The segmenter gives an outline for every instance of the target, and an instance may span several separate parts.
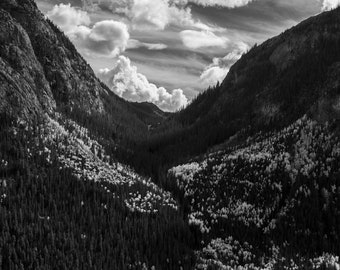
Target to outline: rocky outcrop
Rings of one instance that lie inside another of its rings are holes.
[[[0,9],[0,97],[0,112],[8,112],[16,115],[18,114],[27,116],[31,114],[35,114],[44,109],[50,111],[55,108],[55,102],[53,98],[50,86],[45,77],[43,69],[40,63],[36,57],[30,39],[25,30],[8,12]]]
[[[35,113],[41,110],[51,113],[56,107],[68,107],[68,110],[78,106],[87,113],[104,111],[104,106],[100,95],[106,92],[90,67],[78,53],[72,44],[58,28],[44,18],[32,0],[5,0],[0,2],[0,61],[1,99],[0,107],[2,111],[18,113],[27,117],[29,113]]]

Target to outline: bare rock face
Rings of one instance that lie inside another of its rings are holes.
[[[44,109],[50,111],[55,108],[55,104],[49,84],[45,78],[43,69],[36,57],[29,37],[26,32],[17,21],[12,18],[8,12],[0,10],[0,96],[0,112],[4,111],[15,114],[19,114],[27,116],[32,113],[36,113]]]
[[[4,111],[27,117],[40,111],[51,113],[58,107],[70,109],[74,107],[80,108],[87,113],[96,112],[100,113],[105,112],[101,94],[107,92],[102,87],[91,68],[78,53],[72,44],[61,31],[50,22],[41,14],[33,0],[1,0],[0,6],[0,112]]]

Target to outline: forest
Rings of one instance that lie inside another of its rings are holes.
[[[182,211],[174,211],[166,207],[160,207],[159,211],[148,215],[128,209],[124,204],[125,192],[132,192],[132,189],[118,188],[108,182],[96,182],[79,179],[72,174],[71,169],[62,168],[57,156],[58,149],[51,148],[46,152],[46,146],[34,136],[39,136],[39,130],[31,130],[21,123],[16,125],[14,120],[2,115],[1,120],[0,171],[1,187],[0,220],[1,235],[0,244],[1,256],[0,264],[2,269],[191,269],[195,260],[192,250],[197,243],[193,234],[182,218]]]
[[[77,51],[72,43],[60,29],[42,15],[32,0],[5,1],[0,3],[0,68],[1,97],[0,104],[0,269],[162,269],[203,269],[255,269],[339,269],[340,179],[339,76],[340,48],[340,9],[318,15],[251,49],[232,67],[224,80],[202,92],[186,108],[174,113],[165,113],[149,103],[130,103],[117,96],[103,83],[98,80],[90,66]]]

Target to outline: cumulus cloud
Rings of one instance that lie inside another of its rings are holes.
[[[127,26],[121,22],[110,20],[106,20],[95,23],[92,27],[89,27],[90,23],[90,19],[86,12],[76,9],[69,4],[67,5],[61,4],[55,6],[51,11],[47,13],[47,16],[63,30],[70,37],[72,41],[76,43],[77,47],[89,54],[103,55],[108,56],[115,56],[122,52],[126,49],[129,38],[129,34]]]
[[[161,30],[165,29],[166,26],[170,25],[176,25],[196,28],[201,29],[213,29],[213,27],[207,25],[193,18],[190,7],[185,7],[185,5],[177,5],[168,0],[134,0],[132,5],[130,9],[125,14],[131,19],[132,23],[135,28],[153,28]]]
[[[206,87],[216,85],[217,82],[222,82],[228,73],[231,66],[238,60],[239,60],[243,53],[249,49],[248,45],[244,43],[239,43],[238,48],[233,51],[222,58],[214,58],[212,64],[211,64],[204,70],[200,76],[200,82]]]
[[[141,25],[147,25],[149,24],[155,26],[160,29],[164,29],[169,22],[169,7],[167,1],[163,0],[153,1],[155,0],[135,0],[132,6],[131,10],[129,10],[128,14],[136,25],[140,24]]]
[[[145,48],[149,50],[163,50],[167,48],[167,45],[160,43],[145,43],[138,40],[132,39],[131,38],[128,42],[127,49],[132,49]]]
[[[189,48],[192,49],[197,49],[203,47],[226,47],[229,40],[225,37],[220,37],[214,34],[213,32],[209,31],[208,31],[183,30],[185,31],[180,32],[180,36],[184,45]]]
[[[152,102],[165,111],[175,111],[187,105],[188,101],[186,97],[181,89],[176,89],[169,93],[164,87],[158,87],[154,84],[150,83],[144,75],[137,72],[137,67],[133,66],[128,58],[124,56],[119,56],[118,60],[112,69],[103,69],[99,71],[98,76],[113,92],[127,100],[135,102]]]
[[[81,10],[77,9],[73,7],[72,8],[70,4],[64,5],[66,4],[62,4],[58,5],[55,5],[53,9],[47,13],[47,17],[50,19],[57,25],[66,33],[70,33],[74,32],[77,28],[79,26],[84,25],[86,26],[90,24],[90,19],[87,13]]]
[[[326,11],[329,10],[337,8],[339,5],[340,7],[340,0],[323,0],[323,3],[322,10]]]
[[[73,38],[77,45],[82,49],[91,54],[96,54],[108,56],[116,56],[125,50],[127,46],[128,42],[130,36],[126,25],[121,22],[110,20],[106,20],[95,23],[92,28],[84,27],[78,27],[77,31],[73,32]]]

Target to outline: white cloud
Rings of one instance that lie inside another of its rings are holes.
[[[152,28],[161,30],[165,28],[168,24],[173,23],[177,24],[185,22],[188,23],[193,23],[191,16],[191,10],[183,7],[179,9],[177,6],[173,5],[167,0],[96,0],[92,6],[96,8],[99,7],[103,9],[108,9],[115,13],[123,14],[128,17],[131,21],[132,25],[136,28]],[[86,7],[89,10],[89,6],[87,2]]]
[[[222,58],[215,58],[213,59],[213,63],[206,68],[202,73],[200,77],[200,81],[205,87],[212,86],[216,85],[217,82],[222,82],[228,73],[231,66],[238,60],[239,60],[243,53],[245,52],[250,48],[244,43],[239,43],[237,44],[238,48],[233,51]]]
[[[200,77],[200,81],[207,87],[216,85],[217,82],[219,82],[223,81],[227,74],[229,70],[229,69],[217,66],[212,66],[203,71],[203,72]]]
[[[146,25],[151,24],[149,25],[155,26],[160,29],[164,29],[168,23],[169,19],[168,9],[168,5],[167,1],[163,0],[153,1],[155,0],[135,0],[134,3],[128,13],[135,25]]]
[[[163,4],[161,2],[165,3],[169,6],[174,6],[183,7],[191,3],[203,6],[216,6],[221,7],[234,8],[241,7],[247,5],[256,0],[155,0],[151,1],[145,0],[93,0],[89,1],[84,1],[88,7],[90,2],[92,6],[95,5],[107,9],[115,10],[117,12],[125,12],[129,9],[134,5],[139,6],[147,2],[147,6],[151,2],[158,6]]]
[[[254,1],[255,0],[189,0],[186,2],[191,3],[192,3],[203,6],[216,6],[230,8],[235,8],[245,6]]]
[[[183,26],[205,30],[210,30],[215,29],[215,26],[210,26],[198,20],[196,20],[192,17],[191,8],[187,6],[188,2],[187,0],[95,0],[91,7],[89,7],[88,3],[83,5],[87,9],[95,9],[99,7],[103,9],[108,9],[115,13],[123,14],[129,18],[133,27],[140,29],[153,29],[162,30],[169,25]],[[218,31],[220,28],[216,28]]]
[[[184,45],[189,48],[192,49],[197,49],[203,47],[226,47],[229,40],[225,37],[220,37],[214,34],[213,32],[209,31],[208,31],[183,30],[185,31],[180,32],[180,36]]]
[[[106,20],[95,23],[92,28],[85,27],[80,27],[74,32],[74,36],[73,38],[80,48],[92,54],[96,54],[108,56],[116,56],[125,50],[127,46],[129,38],[130,37],[128,31],[127,27],[124,23],[111,20]]]
[[[117,13],[121,13],[124,14],[128,12],[131,8],[134,3],[134,0],[91,0],[91,3],[87,3],[87,6],[91,5],[92,7],[104,9],[113,11]]]
[[[129,11],[125,13],[131,20],[134,27],[137,28],[154,28],[159,30],[163,30],[166,26],[171,25],[183,26],[190,27],[207,30],[208,29],[210,30],[214,28],[207,25],[197,20],[193,19],[192,14],[190,8],[183,5],[179,6],[171,3],[171,1],[165,0],[134,0]]]
[[[63,4],[59,4],[61,5],[55,5],[53,9],[47,13],[47,17],[50,19],[57,25],[66,33],[71,33],[76,30],[78,26],[84,25],[86,26],[90,24],[90,19],[87,13],[88,12],[81,11],[83,10],[76,9],[69,4],[65,5]]]
[[[339,5],[340,7],[340,0],[323,0],[323,3],[322,10],[325,10],[323,11],[334,9],[338,7]]]
[[[127,26],[121,22],[110,20],[106,20],[95,23],[92,27],[89,27],[91,22],[87,12],[82,11],[68,5],[61,4],[55,6],[51,11],[47,13],[47,16],[63,30],[71,39],[75,43],[79,49],[88,54],[95,55],[115,56],[122,52],[126,49],[129,38],[129,34]]]
[[[167,48],[167,45],[160,43],[145,43],[138,40],[132,39],[131,38],[128,42],[127,49],[134,49],[141,48],[145,48],[149,50],[163,50]]]
[[[137,67],[131,65],[131,61],[125,56],[119,56],[118,60],[113,69],[103,69],[99,71],[98,76],[104,83],[106,83],[113,92],[129,101],[138,102],[151,102],[155,104],[165,111],[175,111],[187,105],[188,101],[181,89],[173,90],[171,94],[164,87],[158,87],[154,84],[150,83],[144,75],[137,72]]]

